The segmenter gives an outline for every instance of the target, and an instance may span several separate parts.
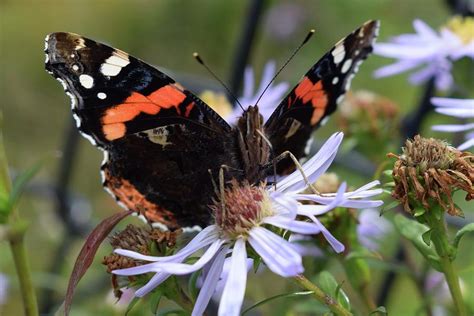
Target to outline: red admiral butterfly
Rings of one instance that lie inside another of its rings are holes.
[[[242,115],[235,126],[231,126],[200,99],[154,67],[121,51],[72,33],[55,33],[48,35],[45,41],[46,70],[61,82],[72,103],[72,112],[81,134],[105,152],[101,170],[104,186],[123,207],[143,214],[149,221],[161,223],[172,229],[185,226],[204,226],[210,222],[211,214],[208,208],[215,193],[213,181],[222,166],[226,166],[225,178],[257,183],[273,173],[272,162],[275,157],[288,150],[298,158],[305,156],[305,147],[313,132],[329,114],[335,111],[359,66],[372,50],[372,44],[377,34],[379,25],[378,21],[368,21],[339,42],[312,67],[298,84],[283,100],[265,124],[256,105],[251,105]],[[278,162],[278,172],[283,173],[292,167],[289,159]]]

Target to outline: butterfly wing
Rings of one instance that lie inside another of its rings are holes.
[[[335,111],[350,86],[351,81],[361,64],[372,51],[372,45],[378,33],[379,21],[369,21],[341,40],[314,65],[305,75],[302,79],[280,104],[265,124],[265,132],[272,144],[274,153],[278,155],[288,150],[298,158],[305,156],[305,150],[311,137],[312,132],[323,123],[326,118]],[[277,166],[280,174],[294,169],[292,161],[288,159],[283,161]]]
[[[104,186],[123,207],[142,213],[149,221],[162,223],[170,228],[183,226],[206,225],[211,218],[207,207],[214,193],[210,172],[215,174],[222,164],[238,169],[235,160],[228,150],[235,147],[230,126],[216,113],[202,101],[166,75],[153,67],[121,51],[72,33],[53,33],[46,38],[46,70],[62,83],[66,93],[72,99],[72,111],[78,128],[83,135],[104,151],[105,157],[101,169]]]

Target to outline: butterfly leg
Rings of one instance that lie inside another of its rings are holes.
[[[314,184],[310,183],[301,165],[296,157],[289,151],[285,151],[279,155],[272,160],[272,165],[274,170],[275,176],[276,174],[276,165],[281,161],[287,158],[290,158],[293,162],[301,174],[305,182],[311,190],[312,192],[316,194],[320,194],[313,185]],[[277,184],[275,180],[275,189]]]

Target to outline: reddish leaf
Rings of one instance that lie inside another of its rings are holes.
[[[77,258],[71,275],[69,281],[64,304],[64,314],[67,316],[69,313],[75,288],[92,263],[96,253],[103,240],[107,237],[113,228],[124,218],[134,213],[131,211],[117,213],[105,219],[89,234]]]

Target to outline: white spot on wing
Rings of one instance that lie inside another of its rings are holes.
[[[322,126],[326,125],[330,118],[331,117],[327,116],[320,122],[321,127]]]
[[[348,91],[350,88],[352,79],[354,78],[355,74],[353,73],[351,73],[347,78],[346,80],[345,91]]]
[[[81,84],[84,88],[88,89],[92,88],[94,84],[94,80],[91,76],[83,74],[79,76],[79,80]]]
[[[100,70],[103,75],[106,76],[115,76],[119,74],[122,68],[120,66],[104,63],[101,66]]]
[[[72,69],[75,71],[78,71],[79,70],[79,66],[77,64],[73,64],[75,65],[72,65]]]
[[[332,54],[334,58],[334,62],[336,65],[338,64],[344,59],[345,55],[345,50],[343,42],[337,45],[336,46],[332,52]]]
[[[49,54],[45,54],[45,64],[49,62]]]
[[[107,58],[101,66],[100,70],[103,75],[108,76],[115,76],[119,74],[122,68],[126,66],[130,63],[128,54],[124,52],[117,50],[115,50],[109,58]]]
[[[351,60],[350,58],[346,60],[343,65],[341,69],[342,74],[343,73],[346,73],[350,68],[352,64],[352,58]]]
[[[339,82],[339,78],[338,77],[334,77],[332,81],[332,84],[335,85]]]
[[[103,92],[99,92],[97,95],[98,98],[103,100],[104,99],[108,96],[104,93]]]

